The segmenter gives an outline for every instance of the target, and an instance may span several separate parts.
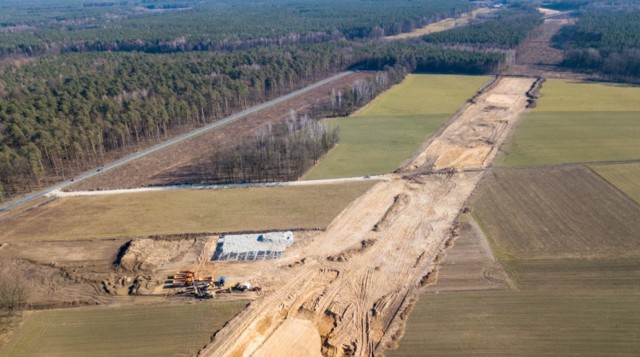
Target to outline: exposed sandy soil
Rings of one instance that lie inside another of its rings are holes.
[[[266,266],[259,273],[267,282],[269,277],[278,277],[282,285],[268,290],[216,335],[211,344],[201,351],[201,355],[230,356],[268,353],[272,355],[300,355],[318,348],[318,335],[322,342],[321,353],[326,356],[366,356],[379,353],[401,335],[406,315],[419,288],[428,281],[429,274],[433,271],[436,258],[455,233],[451,229],[462,208],[519,115],[525,110],[528,98],[525,94],[536,81],[531,78],[501,78],[464,109],[446,129],[415,157],[398,175],[379,183],[345,209],[325,231],[321,232],[307,243],[287,252],[277,265]],[[295,343],[286,342],[295,330]]]
[[[210,241],[207,237],[168,237],[161,239],[116,239],[60,241],[35,241],[20,243],[3,243],[0,249],[0,274],[6,274],[17,278],[25,286],[28,293],[28,308],[50,308],[105,304],[132,304],[158,302],[171,298],[170,291],[162,289],[162,284],[169,274],[173,274],[184,266],[189,268],[198,261],[206,243]],[[145,295],[144,298],[133,295]]]
[[[196,243],[195,239],[166,240],[144,239],[134,239],[127,247],[125,252],[118,260],[117,264],[121,267],[129,271],[144,270],[155,270],[179,256],[184,255],[189,248]]]
[[[414,31],[391,36],[384,37],[384,40],[397,40],[418,37],[424,36],[432,33],[444,31],[458,26],[462,26],[468,24],[472,20],[476,18],[480,15],[489,13],[495,10],[487,8],[480,8],[470,12],[461,14],[459,17],[453,18],[447,18],[437,22],[429,24],[421,28],[415,29]]]
[[[127,239],[83,241],[10,243],[0,247],[0,261],[2,268],[20,277],[30,287],[32,307],[53,307],[92,304],[134,304],[184,299],[162,283],[179,270],[196,269],[201,276],[226,276],[228,282],[246,282],[263,287],[261,292],[217,294],[216,299],[249,299],[255,301],[215,336],[211,344],[202,351],[202,355],[318,355],[333,356],[378,354],[401,336],[407,314],[419,289],[429,281],[446,245],[457,233],[452,228],[459,213],[515,121],[527,105],[527,92],[536,80],[529,78],[501,78],[463,108],[437,137],[426,144],[398,174],[388,175],[365,194],[350,204],[324,231],[296,232],[296,240],[279,261],[211,263],[217,237],[166,237],[133,240],[130,244]],[[462,256],[475,256],[488,250],[461,239]],[[185,157],[194,158],[194,152],[182,151]],[[486,254],[478,259],[489,266]]]
[[[533,85],[535,79],[525,78],[501,78],[492,85],[483,93],[478,96],[460,112],[457,119],[453,122],[437,137],[430,142],[427,148],[412,159],[403,171],[407,172],[426,169],[432,171],[481,169],[493,160],[499,148],[521,113],[527,107],[527,99],[524,95]]]
[[[28,298],[29,306],[33,308],[42,308],[109,303],[113,301],[112,297],[105,293],[100,281],[113,275],[113,262],[117,255],[119,248],[127,240],[115,239],[113,240],[91,241],[18,243],[4,244],[0,252],[0,269],[5,274],[9,274],[20,280],[25,286],[29,294]]]
[[[538,8],[538,11],[543,14],[548,16],[549,15],[556,15],[560,13],[561,13],[561,11],[545,8]]]
[[[131,188],[149,186],[156,186],[199,183],[206,182],[206,176],[201,168],[203,163],[207,163],[210,143],[223,141],[234,140],[238,137],[239,133],[248,134],[269,123],[277,122],[289,116],[291,111],[302,113],[309,107],[318,102],[329,98],[332,88],[340,89],[362,80],[374,76],[373,72],[355,72],[321,87],[298,96],[294,98],[247,116],[222,127],[207,132],[196,137],[143,157],[130,163],[83,181],[71,187],[70,191]]]

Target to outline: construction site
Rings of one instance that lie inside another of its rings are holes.
[[[13,257],[11,271],[22,271],[35,288],[30,299],[33,306],[52,307],[98,304],[210,300],[221,301],[250,300],[250,304],[226,324],[198,354],[205,356],[266,355],[284,354],[337,356],[377,354],[396,345],[402,335],[407,316],[420,289],[426,284],[443,250],[458,233],[455,222],[460,213],[466,209],[466,202],[520,116],[531,103],[540,82],[533,78],[494,77],[394,173],[356,179],[370,182],[370,189],[350,203],[323,230],[284,230],[214,234],[185,234],[129,239],[124,238],[44,243],[16,242],[3,245],[0,257]],[[44,286],[33,272],[35,268],[51,278]],[[16,219],[28,215],[27,211],[10,213]]]
[[[261,276],[283,278],[278,284],[268,284],[276,288],[258,299],[217,333],[212,343],[200,353],[205,356],[274,355],[296,351],[299,355],[337,356],[378,354],[383,350],[394,346],[402,334],[406,317],[421,286],[426,284],[440,254],[449,240],[458,235],[454,223],[473,190],[521,114],[529,104],[531,93],[537,86],[538,80],[529,78],[497,78],[455,115],[450,124],[430,141],[396,173],[385,178],[347,208],[323,231],[304,246],[289,250],[276,265],[260,271]]]
[[[606,355],[635,356],[639,348],[640,295],[640,130],[636,59],[639,5],[601,1],[563,2],[423,1],[362,3],[201,1],[186,5],[153,1],[83,4],[81,17],[72,17],[76,7],[37,0],[20,12],[10,9],[2,35],[17,42],[0,53],[0,230],[0,356],[316,356],[320,357],[444,355]]]

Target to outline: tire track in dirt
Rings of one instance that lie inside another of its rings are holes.
[[[284,258],[284,264],[265,271],[264,275],[280,276],[287,273],[288,280],[285,285],[255,301],[216,335],[210,344],[199,353],[204,356],[248,356],[266,353],[282,355],[308,355],[310,350],[325,356],[369,356],[378,354],[402,334],[404,320],[425,277],[434,269],[435,261],[451,235],[451,228],[464,204],[475,188],[500,146],[527,104],[526,93],[535,81],[531,78],[501,78],[466,107],[455,120],[399,173],[378,184],[344,210],[327,229],[306,246]],[[292,346],[289,338],[310,342]],[[326,259],[343,254],[344,259]],[[300,260],[305,259],[302,265],[289,264]]]

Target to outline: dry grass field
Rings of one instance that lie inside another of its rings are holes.
[[[193,355],[209,341],[211,335],[245,307],[247,303],[243,301],[234,302],[205,302],[185,305],[167,304],[148,306],[96,308],[82,308],[51,310],[30,312],[24,323],[15,333],[0,353],[5,356],[174,356]]]
[[[586,167],[561,167],[549,169],[496,169],[485,178],[472,200],[473,212],[483,230],[494,243],[493,247],[499,258],[533,259],[577,257],[583,258],[636,256],[640,254],[640,205],[613,187]]]
[[[300,228],[324,228],[352,201],[361,195],[372,186],[375,182],[361,182],[311,186],[240,188],[213,190],[178,190],[97,196],[86,196],[61,198],[14,216],[5,216],[0,223],[5,228],[0,233],[0,241],[54,240],[157,235],[184,233],[270,230]]]
[[[596,165],[590,167],[610,183],[628,195],[640,204],[640,163],[633,163],[631,164],[603,165]]]

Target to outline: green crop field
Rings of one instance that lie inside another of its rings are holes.
[[[632,164],[602,165],[596,165],[590,167],[610,183],[628,195],[640,204],[640,163],[634,163]]]
[[[6,345],[0,352],[3,356],[127,356],[192,355],[207,343],[212,335],[246,306],[246,302],[207,302],[184,305],[164,305],[106,308],[82,308],[36,311],[29,314],[24,324],[18,328]]]
[[[401,83],[382,94],[372,102],[354,115],[363,117],[370,116],[411,116],[437,114],[452,114],[474,95],[481,85],[488,81],[488,77],[482,76],[448,75],[418,74],[411,74]]]
[[[7,228],[0,232],[0,241],[53,240],[155,235],[164,234],[290,229],[295,228],[324,228],[350,203],[369,189],[375,182],[374,181],[323,185],[221,189],[217,190],[176,190],[97,196],[86,196],[61,198],[31,210],[24,211],[15,216],[3,218],[0,225]]]
[[[340,126],[340,140],[338,146],[334,149],[305,175],[304,179],[336,178],[388,173],[399,167],[420,145],[429,135],[433,133],[456,111],[471,97],[488,78],[483,76],[437,75],[411,74],[401,83],[381,95],[366,107],[351,117],[335,119],[329,119],[330,124]]]
[[[544,96],[539,100],[535,112],[602,112],[621,111],[625,112],[634,111],[640,111],[640,86],[635,86],[623,84],[582,82],[576,81],[556,79],[550,79],[543,83],[541,94]]]
[[[429,133],[436,131],[447,119],[448,115],[427,115],[429,116],[371,117],[354,117],[328,120],[333,125],[338,125],[340,129],[340,143],[330,153],[305,175],[304,180],[360,176],[364,175],[389,173],[400,166],[425,139]]]
[[[640,94],[640,87],[607,84],[587,83],[558,80],[548,80],[542,87],[543,97],[539,100],[537,108],[523,118],[504,154],[499,160],[500,165],[509,167],[518,166],[531,166],[579,162],[591,162],[640,159],[640,146],[637,141],[640,136]]]
[[[494,253],[515,287],[501,290],[484,290],[472,279],[466,291],[421,294],[409,317],[404,336],[399,342],[399,349],[387,352],[389,356],[455,355],[520,356],[628,356],[635,355],[640,348],[638,329],[640,323],[640,242],[638,238],[640,207],[586,167],[565,167],[548,169],[498,169],[485,177],[471,203],[472,210],[488,239]],[[458,276],[456,288],[464,290],[462,277]],[[432,290],[437,292],[437,283]]]
[[[501,162],[501,166],[529,166],[578,162],[591,162],[636,159],[640,159],[640,146],[637,141],[640,136],[640,112],[534,112],[526,115],[521,124],[517,129],[515,136]]]

